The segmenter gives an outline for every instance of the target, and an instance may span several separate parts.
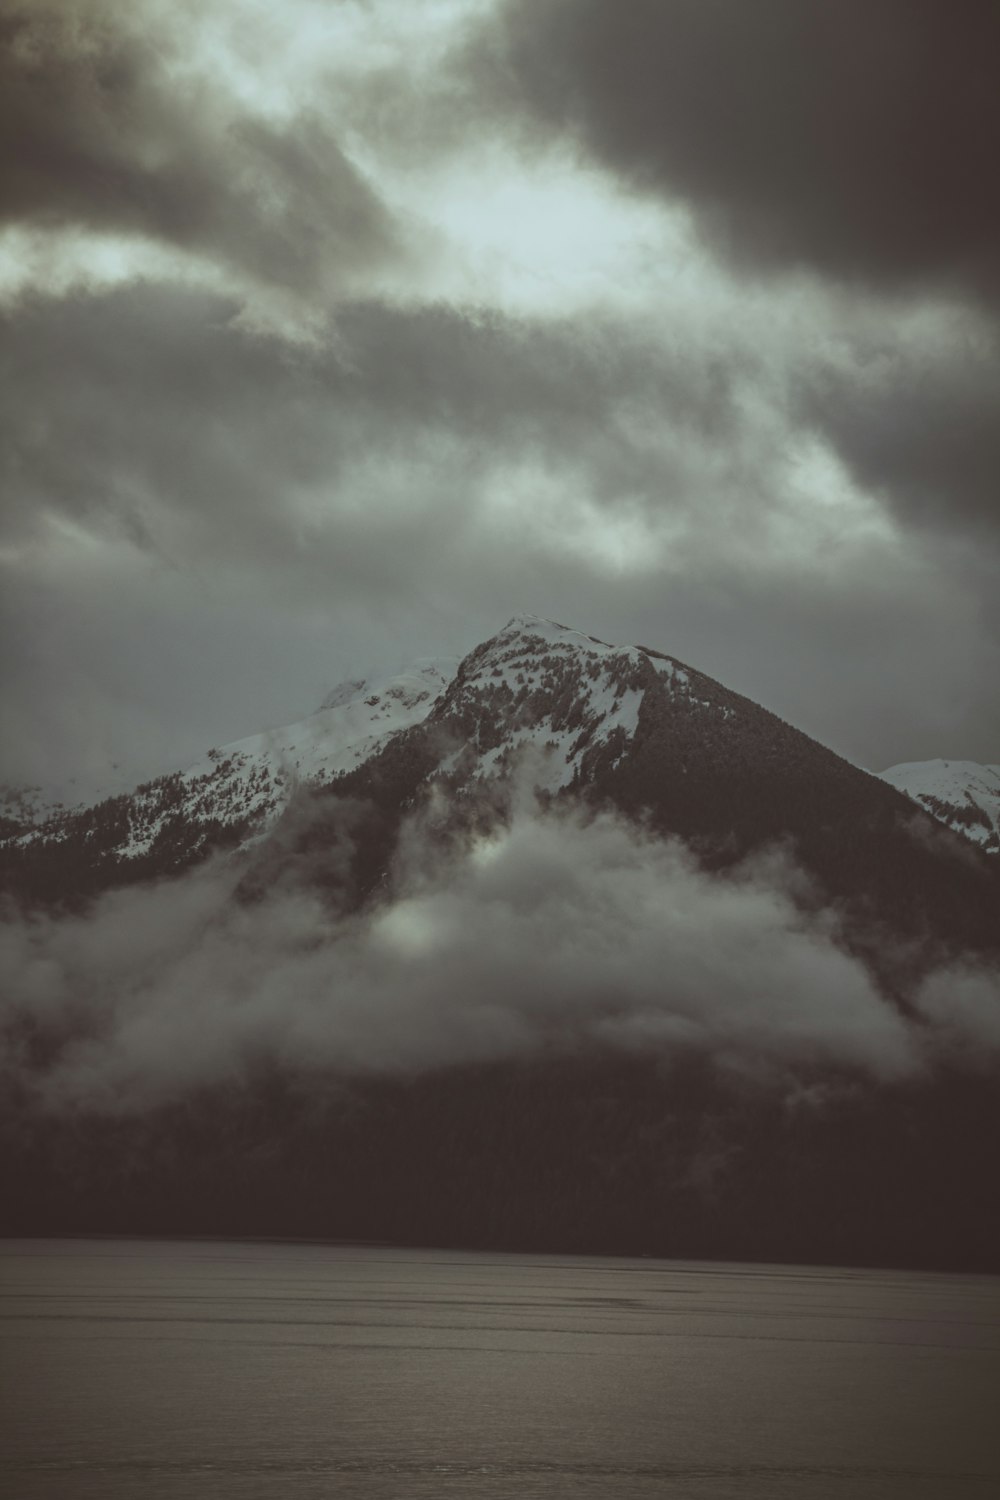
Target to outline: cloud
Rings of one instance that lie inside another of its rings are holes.
[[[901,828],[914,843],[944,859],[950,859],[964,865],[970,869],[982,869],[978,851],[970,840],[923,811],[914,809],[913,813],[899,820]]]
[[[335,340],[299,350],[241,329],[234,301],[170,286],[144,287],[24,310],[6,319],[4,365],[13,390],[4,421],[14,477],[6,526],[34,528],[47,512],[87,521],[169,555],[222,530],[228,554],[297,547],[339,512],[341,548],[372,532],[368,561],[386,558],[385,508],[395,525],[412,525],[414,546],[476,505],[492,466],[524,471],[528,483],[562,471],[609,518],[631,509],[652,525],[665,509],[690,507],[710,486],[735,505],[737,486],[762,485],[781,455],[741,398],[760,370],[737,339],[728,360],[679,342],[667,349],[608,320],[594,320],[583,330],[571,319],[540,325],[439,306],[403,310],[368,301],[341,309]],[[552,519],[562,546],[574,547],[580,536]],[[425,487],[433,490],[433,515],[427,515]]]
[[[920,988],[915,1001],[917,1009],[937,1031],[941,1046],[966,1066],[988,1068],[994,1063],[1000,1050],[1000,974],[981,965],[957,964],[929,975]]]
[[[724,877],[706,875],[681,845],[654,838],[612,816],[544,815],[524,804],[491,832],[459,840],[440,837],[448,805],[433,805],[405,825],[385,899],[361,913],[331,904],[329,892],[344,875],[358,824],[333,804],[306,870],[287,863],[249,904],[234,898],[244,866],[217,864],[170,883],[112,893],[84,916],[10,920],[2,932],[8,985],[2,1008],[6,1080],[47,1108],[131,1111],[182,1097],[188,1090],[237,1082],[265,1059],[306,1077],[423,1071],[458,1063],[605,1047],[708,1057],[724,1071],[806,1080],[842,1070],[885,1081],[921,1074],[935,1054],[937,1028],[960,1026],[992,1046],[997,1026],[985,992],[996,979],[983,975],[975,994],[956,993],[948,974],[930,980],[920,1006],[928,1024],[915,1025],[883,997],[860,961],[848,954],[834,913],[802,914],[794,895],[803,878],[777,854],[745,865]]]
[[[964,532],[980,543],[1000,546],[1000,434],[995,416],[1000,407],[1000,332],[990,324],[954,314],[925,338],[911,342],[889,339],[873,330],[851,342],[849,357],[832,363],[820,359],[806,374],[800,393],[802,419],[824,434],[863,487],[885,496],[902,521],[946,533]]]
[[[527,108],[548,128],[567,131],[635,188],[688,202],[714,248],[740,266],[762,270],[800,268],[882,289],[946,287],[995,303],[1000,295],[1000,199],[991,184],[1000,136],[1000,107],[992,63],[1000,46],[1000,12],[988,3],[964,6],[960,20],[937,0],[843,0],[833,6],[810,0],[633,0],[513,0],[481,49],[480,69],[512,111]]]
[[[251,112],[227,89],[219,71],[212,77],[191,68],[183,31],[172,29],[148,6],[130,10],[110,3],[77,7],[15,0],[0,18],[0,129],[8,143],[0,170],[0,223],[51,231],[82,231],[148,241],[208,260],[254,281],[296,294],[329,299],[352,277],[402,253],[392,218],[319,115],[307,109],[280,123]]]

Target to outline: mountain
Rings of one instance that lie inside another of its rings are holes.
[[[908,796],[944,823],[990,853],[1000,853],[1000,765],[983,765],[969,761],[934,759],[929,761],[901,763],[880,773],[882,779]]]
[[[457,663],[426,662],[390,681],[343,684],[303,723],[215,751],[200,765],[100,803],[9,828],[2,857],[22,999],[0,1034],[0,1192],[8,1231],[312,1235],[412,1243],[1000,1269],[1000,1188],[982,1153],[1000,1129],[996,1060],[1000,1035],[1000,871],[997,861],[886,780],[860,770],[748,699],[657,649],[614,646],[548,621],[521,615]]]
[[[105,888],[178,873],[219,850],[248,849],[263,842],[259,858],[270,873],[273,856],[266,837],[305,788],[315,796],[305,840],[322,840],[323,810],[332,798],[357,800],[371,808],[351,875],[362,899],[385,875],[402,813],[433,785],[446,791],[457,809],[490,806],[490,793],[512,784],[528,786],[545,800],[607,805],[687,842],[709,866],[723,867],[764,846],[785,842],[821,887],[820,899],[843,903],[874,921],[885,921],[908,940],[936,936],[945,946],[992,948],[997,936],[996,895],[964,842],[885,781],[858,769],[762,708],[673,657],[643,646],[615,646],[537,616],[519,616],[459,662],[423,660],[393,679],[348,682],[333,690],[317,713],[299,723],[210,751],[202,763],[98,803],[10,825],[0,847],[0,878],[24,899],[76,903]],[[285,836],[279,844],[285,861],[301,857],[301,846]]]

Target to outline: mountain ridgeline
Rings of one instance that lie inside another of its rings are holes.
[[[788,902],[790,940],[822,948],[822,964],[849,965],[930,1060],[875,1077],[845,1054],[797,1049],[765,1064],[728,1046],[607,1042],[628,1004],[609,979],[589,1031],[486,1052],[455,1042],[390,1067],[298,1062],[287,1046],[244,1049],[238,1064],[140,1106],[95,1098],[53,1101],[51,1061],[67,1043],[21,1007],[7,1030],[0,1152],[8,1231],[323,1235],[414,1243],[1000,1269],[1000,1189],[983,1164],[984,1145],[1000,1128],[996,1051],[941,1046],[914,998],[927,975],[965,972],[994,983],[1000,962],[1000,865],[985,849],[906,796],[695,669],[647,647],[615,647],[544,620],[521,616],[458,662],[425,662],[393,679],[345,684],[304,724],[217,751],[199,766],[94,805],[11,821],[2,850],[13,923],[80,929],[119,892],[179,889],[222,861],[238,908],[265,916],[274,892],[301,893],[326,908],[351,956],[336,982],[350,985],[361,964],[358,934],[374,922],[380,984],[392,941],[412,943],[414,1005],[441,1019],[419,987],[429,939],[419,924],[422,874],[412,864],[472,856],[452,884],[472,889],[476,853],[513,820],[633,829],[636,861],[657,849],[682,848],[684,890],[738,892],[741,873],[768,861],[783,873],[760,910]],[[489,963],[441,968],[460,1033],[465,1009],[498,1010]],[[635,929],[604,899],[586,919],[621,956],[625,988]],[[687,909],[679,916],[677,970],[668,941],[655,984],[682,990]],[[975,1025],[1000,1039],[1000,987],[995,1012],[976,998]],[[744,1003],[768,1005],[773,979],[765,969]],[[185,967],[163,1004],[184,1003],[193,981]],[[807,966],[800,980],[802,1014],[816,1004]],[[727,942],[708,919],[694,946]],[[545,984],[524,964],[511,984],[541,985]],[[396,1014],[402,1038],[411,1019],[406,993]],[[74,996],[68,1026],[87,1028]],[[739,1029],[742,1000],[723,1014]],[[98,996],[102,1026],[115,1006]],[[839,1007],[836,984],[822,1005]]]

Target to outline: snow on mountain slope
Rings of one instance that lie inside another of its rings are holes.
[[[339,685],[326,697],[318,711],[302,721],[240,740],[209,754],[208,758],[184,773],[186,781],[207,774],[220,759],[230,759],[259,769],[265,765],[274,777],[280,775],[287,783],[327,781],[369,756],[388,736],[423,720],[452,677],[458,665],[458,660],[419,660],[398,675],[388,679],[356,679]]]
[[[488,779],[509,769],[515,760],[531,756],[531,780],[539,790],[554,792],[577,783],[587,762],[599,753],[614,765],[634,739],[644,698],[653,684],[665,687],[673,699],[727,716],[734,710],[698,697],[699,674],[668,657],[637,646],[615,646],[538,616],[520,615],[466,658],[454,680],[435,707],[432,717],[448,727],[459,743],[438,769],[444,773],[461,772],[461,779]]]
[[[260,834],[274,822],[298,784],[322,785],[356,766],[381,748],[393,735],[422,721],[455,673],[458,659],[420,659],[400,674],[386,679],[354,680],[335,687],[317,712],[297,723],[264,732],[212,750],[191,768],[142,783],[130,794],[92,801],[69,809],[36,808],[29,827],[22,826],[4,841],[8,847],[61,841],[82,816],[113,827],[112,837],[103,839],[108,855],[131,861],[150,853],[173,824],[233,831],[242,839]]]
[[[880,773],[880,778],[908,796],[945,824],[964,835],[988,852],[1000,854],[1000,765],[983,765],[970,761],[935,759],[921,762],[901,763]]]

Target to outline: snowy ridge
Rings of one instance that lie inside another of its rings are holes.
[[[207,752],[203,759],[185,770],[144,782],[130,793],[67,809],[37,809],[31,828],[22,826],[2,843],[21,847],[39,841],[62,842],[75,820],[89,812],[102,824],[115,824],[107,850],[119,859],[134,860],[153,851],[179,823],[196,832],[232,828],[243,838],[259,836],[277,819],[297,785],[323,785],[372,756],[394,735],[424,720],[459,666],[456,659],[421,659],[399,674],[385,679],[354,680],[334,688],[317,712],[299,722],[251,736]]]
[[[1000,765],[983,765],[972,761],[934,759],[920,762],[901,763],[880,773],[880,778],[908,796],[941,821],[991,853],[1000,853]]]
[[[210,772],[212,762],[226,757],[266,769],[288,781],[324,782],[352,768],[367,757],[391,735],[424,719],[458,667],[458,661],[423,659],[389,679],[360,679],[340,684],[324,700],[319,710],[302,721],[240,740],[218,750],[183,774],[186,780],[194,780]]]

